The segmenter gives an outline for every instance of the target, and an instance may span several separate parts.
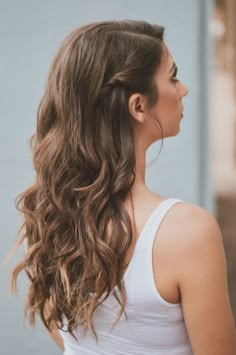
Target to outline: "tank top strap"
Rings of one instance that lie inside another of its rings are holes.
[[[183,200],[176,198],[169,198],[164,200],[154,209],[154,210],[151,215],[148,219],[142,231],[138,241],[139,247],[144,248],[152,248],[156,233],[162,221],[167,213],[175,203],[184,202]]]

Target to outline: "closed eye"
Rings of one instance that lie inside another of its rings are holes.
[[[177,81],[179,80],[177,78],[178,68],[175,66],[174,72],[173,73],[172,80]]]

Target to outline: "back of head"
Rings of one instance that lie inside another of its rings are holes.
[[[107,21],[87,25],[74,30],[63,42],[51,66],[45,91],[38,110],[37,131],[32,138],[33,159],[36,172],[36,182],[19,196],[17,207],[24,213],[24,234],[22,238],[27,240],[28,250],[23,261],[13,274],[14,283],[20,270],[25,269],[32,282],[27,297],[27,308],[33,321],[35,313],[41,309],[41,317],[47,327],[53,319],[59,327],[63,325],[63,315],[67,317],[70,333],[79,324],[93,329],[92,316],[101,299],[111,293],[115,284],[120,291],[121,315],[125,306],[125,292],[122,280],[124,268],[124,259],[132,239],[131,221],[123,203],[130,191],[135,179],[135,156],[136,126],[128,108],[128,98],[136,92],[146,95],[150,108],[158,98],[158,89],[154,84],[153,77],[159,66],[164,52],[163,37],[164,28],[141,21]],[[42,311],[46,304],[50,304],[47,318]]]

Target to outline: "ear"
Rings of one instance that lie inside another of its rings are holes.
[[[135,119],[140,123],[143,123],[145,119],[145,113],[146,101],[144,96],[138,93],[134,93],[129,97],[128,104],[129,111],[130,113],[133,117]]]

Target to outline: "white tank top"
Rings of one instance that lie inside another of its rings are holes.
[[[168,210],[175,204],[182,201],[175,198],[163,200],[154,210],[147,221],[136,243],[133,255],[123,278],[126,290],[127,297],[127,301],[125,309],[126,316],[123,314],[118,323],[113,327],[111,326],[116,319],[120,309],[120,306],[112,293],[95,311],[94,320],[94,325],[98,338],[98,343],[89,331],[81,339],[81,330],[78,326],[75,333],[79,340],[78,342],[67,332],[59,331],[64,340],[65,351],[64,355],[145,355],[151,354],[160,355],[193,355],[188,337],[183,317],[181,303],[172,304],[163,299],[157,290],[153,274],[152,259],[152,252],[153,244],[157,230]]]

